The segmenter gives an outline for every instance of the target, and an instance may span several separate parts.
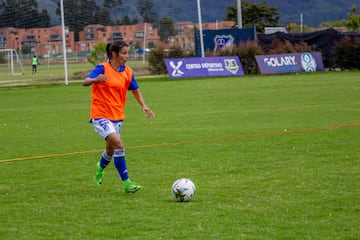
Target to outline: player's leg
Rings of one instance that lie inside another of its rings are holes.
[[[96,184],[99,185],[102,183],[104,175],[104,170],[108,165],[111,161],[112,157],[112,155],[109,155],[106,150],[102,153],[102,154],[100,159],[98,163],[97,161],[96,168],[96,172],[95,177],[94,179]]]
[[[104,119],[92,119],[91,121],[93,125],[95,132],[103,138],[106,142],[106,148],[101,155],[100,159],[96,164],[96,173],[94,179],[96,184],[99,185],[102,183],[104,175],[104,170],[108,165],[111,161],[114,153],[114,149],[111,144],[107,141],[109,135],[112,133],[114,134],[116,131],[112,124],[110,120]]]
[[[125,192],[129,193],[129,192],[133,193],[137,191],[141,188],[141,186],[131,181],[129,177],[128,172],[126,161],[124,144],[123,143],[120,136],[121,136],[122,122],[115,122],[114,124],[117,134],[110,134],[108,139],[106,141],[111,143],[113,148],[114,148],[114,164],[118,172],[123,183],[124,188]]]
[[[108,136],[107,141],[107,146],[108,146],[107,150],[109,151],[114,148],[114,164],[119,174],[121,180],[123,184],[125,192],[129,193],[133,193],[137,191],[142,187],[129,179],[128,171],[126,162],[125,151],[124,146],[121,139],[119,135],[114,133],[112,133]]]

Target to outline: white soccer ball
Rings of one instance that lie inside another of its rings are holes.
[[[171,189],[172,195],[178,203],[179,202],[185,202],[189,201],[194,197],[196,189],[195,185],[190,179],[186,178],[179,178],[181,179],[177,179],[173,184]]]

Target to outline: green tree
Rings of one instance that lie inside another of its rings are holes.
[[[107,8],[98,6],[95,0],[64,0],[64,17],[65,25],[69,27],[70,31],[74,32],[75,41],[79,41],[79,32],[83,30],[84,26],[91,24],[111,25],[112,23],[110,16],[110,13]],[[59,17],[61,12],[60,9],[60,3],[58,3],[58,8],[56,9],[56,13]]]
[[[138,0],[139,10],[140,15],[143,17],[143,22],[146,22],[156,24],[158,17],[157,13],[152,10],[152,9],[154,5],[152,1],[150,0]]]
[[[48,13],[47,10],[43,9],[39,14],[39,27],[43,28],[48,27],[50,26],[51,18]]]
[[[75,0],[63,0],[64,12],[64,19],[65,25],[69,27],[69,30],[74,32],[75,41],[79,41],[79,36],[78,34],[82,29],[84,25],[80,22],[81,11],[79,3]],[[58,6],[56,10],[56,14],[60,19],[61,13],[60,6],[60,2],[58,2]]]
[[[120,19],[118,19],[118,14],[119,12],[123,12],[121,8],[122,2],[122,0],[107,0],[103,2],[103,7],[109,10],[110,16],[113,16],[114,18],[114,22],[120,23]]]
[[[4,0],[0,2],[0,27],[8,27],[25,28],[46,27],[50,27],[50,17],[47,11],[43,9],[41,13],[38,12],[38,4],[36,0],[26,0],[28,1],[20,0]]]
[[[81,16],[79,20],[81,21],[83,26],[90,24],[101,23],[96,21],[98,20],[96,19],[98,11],[99,11],[99,6],[97,5],[95,0],[82,0],[78,2],[79,4],[80,9],[81,13]]]
[[[159,23],[159,32],[160,40],[163,41],[167,41],[170,36],[174,36],[175,33],[173,20],[169,18],[165,18],[165,17],[161,19]]]
[[[94,44],[94,47],[89,56],[87,56],[87,58],[88,62],[89,62],[95,66],[106,59],[106,45],[108,44],[101,42]]]
[[[99,21],[102,25],[107,26],[114,25],[114,23],[111,19],[110,15],[110,11],[106,8],[102,7],[104,8],[99,8],[96,14],[96,18],[98,23]]]
[[[263,33],[265,27],[270,27],[279,26],[279,21],[280,17],[277,8],[272,7],[268,6],[266,2],[250,3],[249,0],[242,1],[242,19],[243,27],[252,27],[253,24],[255,24],[258,31]],[[228,6],[226,14],[226,20],[231,20],[237,22],[237,10],[236,6]]]
[[[131,21],[128,15],[125,15],[121,21],[121,24],[124,25],[130,25],[131,23]]]
[[[320,27],[343,27],[347,25],[347,21],[345,20],[338,20],[334,21],[327,21],[320,24]]]
[[[352,31],[357,32],[360,30],[360,14],[356,14],[357,9],[356,5],[353,5],[351,9],[351,13],[348,13],[348,20],[346,26],[352,30]]]

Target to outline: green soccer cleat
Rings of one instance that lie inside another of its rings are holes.
[[[123,181],[124,189],[126,193],[134,193],[141,189],[141,186],[137,184],[134,181],[133,183],[130,179],[126,179],[128,180]]]
[[[104,174],[104,169],[100,166],[100,162],[99,161],[96,165],[96,174],[94,178],[96,185],[100,185],[102,182]]]

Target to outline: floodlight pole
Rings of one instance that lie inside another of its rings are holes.
[[[64,67],[65,81],[65,85],[68,85],[68,79],[67,62],[66,45],[65,29],[64,18],[64,9],[63,0],[60,0],[61,15],[61,19],[62,37],[63,49]]]
[[[200,42],[201,50],[201,57],[203,58],[205,56],[204,51],[203,33],[202,27],[201,10],[200,4],[200,0],[197,0],[198,15],[199,27]]]
[[[237,17],[238,29],[242,29],[243,28],[242,23],[242,13],[241,0],[237,0]]]

